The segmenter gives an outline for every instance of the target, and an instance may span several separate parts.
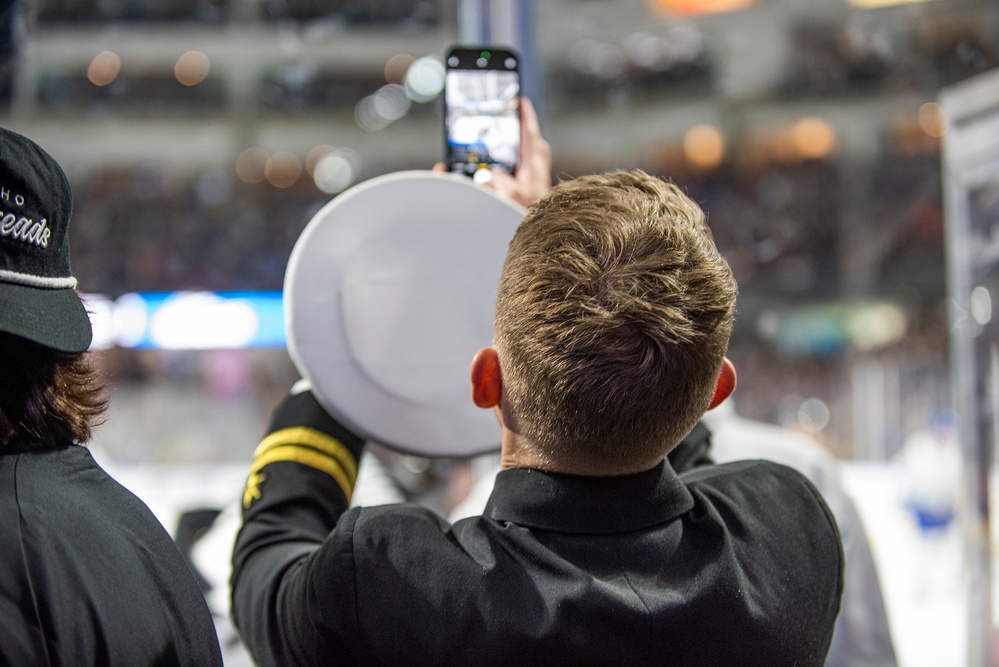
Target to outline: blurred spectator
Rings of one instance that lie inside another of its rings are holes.
[[[962,466],[961,453],[958,437],[958,423],[955,413],[949,410],[939,410],[932,415],[928,425],[913,432],[906,440],[898,456],[902,468],[904,484],[904,501],[917,529],[919,540],[913,559],[914,567],[912,586],[917,597],[950,597],[961,587],[960,555],[956,517],[959,500]]]
[[[959,497],[961,469],[961,456],[958,434],[957,418],[951,410],[940,410],[933,414],[927,426],[913,433],[906,439],[898,456],[904,470],[906,482],[906,504],[923,533],[930,534],[940,531],[946,531],[955,519]]]

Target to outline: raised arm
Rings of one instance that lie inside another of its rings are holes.
[[[320,546],[337,542],[337,521],[347,509],[357,475],[357,464],[365,442],[336,421],[320,406],[310,390],[290,394],[274,412],[268,432],[255,451],[243,499],[243,525],[237,537],[233,553],[232,612],[234,624],[259,665],[292,665],[306,662],[299,652],[317,644],[313,605],[316,601],[311,590],[317,580],[310,575]],[[323,580],[333,594],[338,590],[338,567],[330,568]],[[338,608],[350,609],[349,605],[329,604],[325,616],[335,615]]]

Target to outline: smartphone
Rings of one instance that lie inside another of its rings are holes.
[[[519,56],[510,48],[464,46],[450,48],[445,57],[444,121],[445,125],[445,161],[450,171],[473,177],[481,170],[515,172],[520,159],[520,103],[521,89]]]

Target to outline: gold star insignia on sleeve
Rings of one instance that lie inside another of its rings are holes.
[[[261,498],[260,483],[265,480],[266,476],[261,473],[253,473],[249,476],[243,496],[243,507],[248,509],[253,500]]]

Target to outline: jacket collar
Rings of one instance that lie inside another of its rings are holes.
[[[630,532],[670,521],[693,508],[694,502],[689,492],[670,466],[664,462],[647,471],[620,477],[592,477],[561,474],[523,468],[505,470],[499,473],[484,514],[498,521],[508,521],[531,528],[572,533],[597,534]]]

